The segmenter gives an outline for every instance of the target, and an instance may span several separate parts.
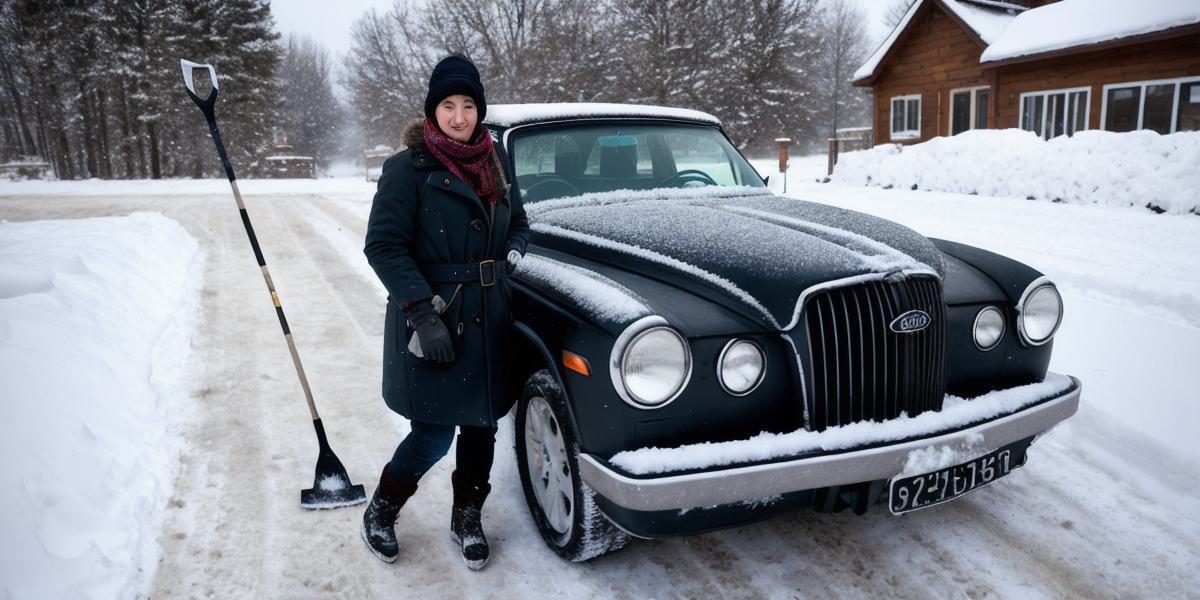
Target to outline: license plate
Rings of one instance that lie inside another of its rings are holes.
[[[957,498],[1007,475],[1025,463],[1027,449],[1032,439],[1027,439],[1008,445],[966,462],[924,474],[893,479],[890,486],[889,507],[893,514],[900,514],[942,503]]]

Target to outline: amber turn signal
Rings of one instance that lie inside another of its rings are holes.
[[[566,368],[586,376],[590,376],[590,367],[588,361],[584,357],[566,350],[562,350],[562,363]]]

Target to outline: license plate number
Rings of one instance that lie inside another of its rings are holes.
[[[1007,475],[1024,464],[1029,441],[1023,440],[962,463],[924,474],[892,479],[889,495],[889,508],[893,514],[899,514],[935,505],[957,498]]]

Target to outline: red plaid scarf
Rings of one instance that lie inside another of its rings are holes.
[[[477,139],[470,143],[459,142],[442,133],[434,123],[426,118],[423,128],[423,138],[430,151],[453,173],[469,185],[489,206],[494,205],[502,193],[497,183],[497,174],[498,164],[491,137],[483,127],[479,128]]]

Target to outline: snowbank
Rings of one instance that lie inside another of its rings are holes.
[[[641,475],[702,468],[773,459],[819,450],[837,450],[872,444],[901,440],[948,430],[1011,413],[1067,390],[1073,385],[1070,377],[1049,372],[1043,382],[994,391],[968,400],[947,394],[942,410],[925,412],[914,417],[903,415],[899,418],[881,422],[861,422],[827,429],[820,432],[801,430],[780,434],[764,432],[749,439],[714,443],[707,442],[663,449],[654,447],[616,453],[610,460],[613,464],[631,473]]]
[[[81,597],[113,598],[142,596],[157,566],[157,531],[175,480],[180,441],[176,428],[187,408],[184,384],[191,333],[197,310],[204,258],[196,242],[179,224],[156,213],[136,213],[130,216],[58,221],[0,222],[0,422],[4,428],[0,441],[7,477],[0,494],[3,511],[0,566],[4,597],[74,598]]]
[[[914,146],[883,145],[867,150],[842,154],[831,180],[838,183],[997,196],[1010,196],[1059,202],[1141,206],[1177,214],[1200,210],[1200,132],[1182,132],[1166,135],[1146,130],[1124,133],[1086,131],[1045,141],[1029,131],[1011,130],[972,130],[953,137],[939,137]]]

